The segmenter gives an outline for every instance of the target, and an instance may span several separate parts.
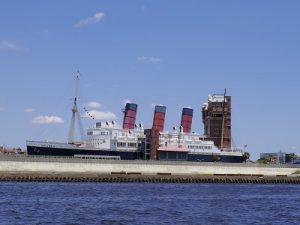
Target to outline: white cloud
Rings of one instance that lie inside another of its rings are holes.
[[[63,123],[64,121],[61,117],[55,116],[39,116],[35,117],[32,121],[32,123],[41,124],[52,124]]]
[[[131,103],[131,101],[127,99],[125,100],[124,100],[122,105],[125,107],[127,103]]]
[[[21,50],[21,47],[13,42],[8,40],[2,40],[0,43],[0,49],[6,49],[16,51]]]
[[[113,120],[117,119],[117,117],[114,113],[110,112],[107,112],[95,110],[92,110],[87,112],[82,116],[85,118],[89,119],[106,120]]]
[[[139,59],[138,60],[142,62],[151,63],[157,63],[161,62],[161,59],[157,57],[154,57],[150,56],[152,57],[146,56],[141,56],[137,58]]]
[[[35,111],[35,109],[31,108],[27,108],[23,110],[25,111],[24,112],[30,113]]]
[[[91,17],[89,17],[85,19],[80,20],[76,25],[75,23],[75,27],[79,28],[80,27],[88,25],[97,23],[102,20],[105,14],[102,12],[98,12],[96,13]]]
[[[100,108],[101,107],[101,103],[94,101],[90,101],[92,102],[89,102],[85,105],[89,108],[95,108],[93,109],[97,108]]]
[[[156,106],[165,106],[162,104],[152,103],[151,106],[153,108]]]

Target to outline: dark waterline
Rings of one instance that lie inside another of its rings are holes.
[[[0,224],[144,224],[253,224],[300,224],[300,185],[274,185],[268,184],[264,185],[244,184],[152,184],[130,183],[28,183],[2,182],[0,186]]]

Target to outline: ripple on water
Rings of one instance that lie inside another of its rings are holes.
[[[5,183],[0,183],[0,200],[1,208],[0,212],[1,224],[252,224],[299,224],[300,218],[300,206],[298,202],[300,198],[300,185],[264,185],[242,184],[179,184],[105,183]]]

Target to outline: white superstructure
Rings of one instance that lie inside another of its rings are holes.
[[[205,136],[195,133],[185,133],[181,131],[177,131],[176,129],[172,129],[174,130],[170,132],[160,132],[159,137],[159,148],[163,149],[174,148],[185,150],[191,154],[199,154],[208,153],[212,154],[221,153],[231,155],[231,154],[236,155],[236,153],[240,153],[240,154],[244,151],[241,149],[229,149],[225,152],[226,151],[223,152],[218,148],[215,146],[213,141],[205,140]]]
[[[141,124],[137,126],[132,130],[124,129],[113,121],[111,122],[97,122],[95,127],[87,129],[87,138],[85,143],[86,147],[90,147],[99,149],[110,150],[116,150],[120,151],[124,150],[129,151],[137,151],[140,143],[140,139],[145,138],[143,126]]]

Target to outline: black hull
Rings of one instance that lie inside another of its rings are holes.
[[[61,148],[42,147],[34,146],[27,146],[27,151],[28,155],[34,155],[55,156],[69,156],[71,157],[75,155],[91,155],[112,156],[120,156],[121,160],[132,160],[141,159],[141,155],[140,152],[136,152],[116,151],[96,150],[87,149]]]
[[[205,162],[213,162],[234,163],[241,163],[245,161],[245,159],[241,154],[233,155],[223,154],[217,153],[219,154],[213,153],[209,153],[209,152],[202,154],[185,153],[181,152],[172,152],[169,151],[165,152],[159,152],[158,156],[159,160],[166,161],[184,161]]]
[[[74,157],[74,155],[90,155],[113,156],[119,156],[121,160],[139,160],[144,159],[142,152],[117,151],[99,150],[86,149],[72,148],[44,147],[36,146],[27,146],[27,151],[28,155],[33,155],[56,156],[65,156]],[[187,154],[186,157],[180,159],[176,158],[161,158],[158,160],[165,161],[184,161],[205,162],[219,162],[236,163],[240,163],[244,162],[244,158],[241,156],[216,155],[211,154]]]
[[[206,155],[192,154],[188,154],[188,161],[208,162],[214,162],[237,163],[241,163],[245,161],[243,156],[238,156],[220,155],[211,155],[213,154]]]

